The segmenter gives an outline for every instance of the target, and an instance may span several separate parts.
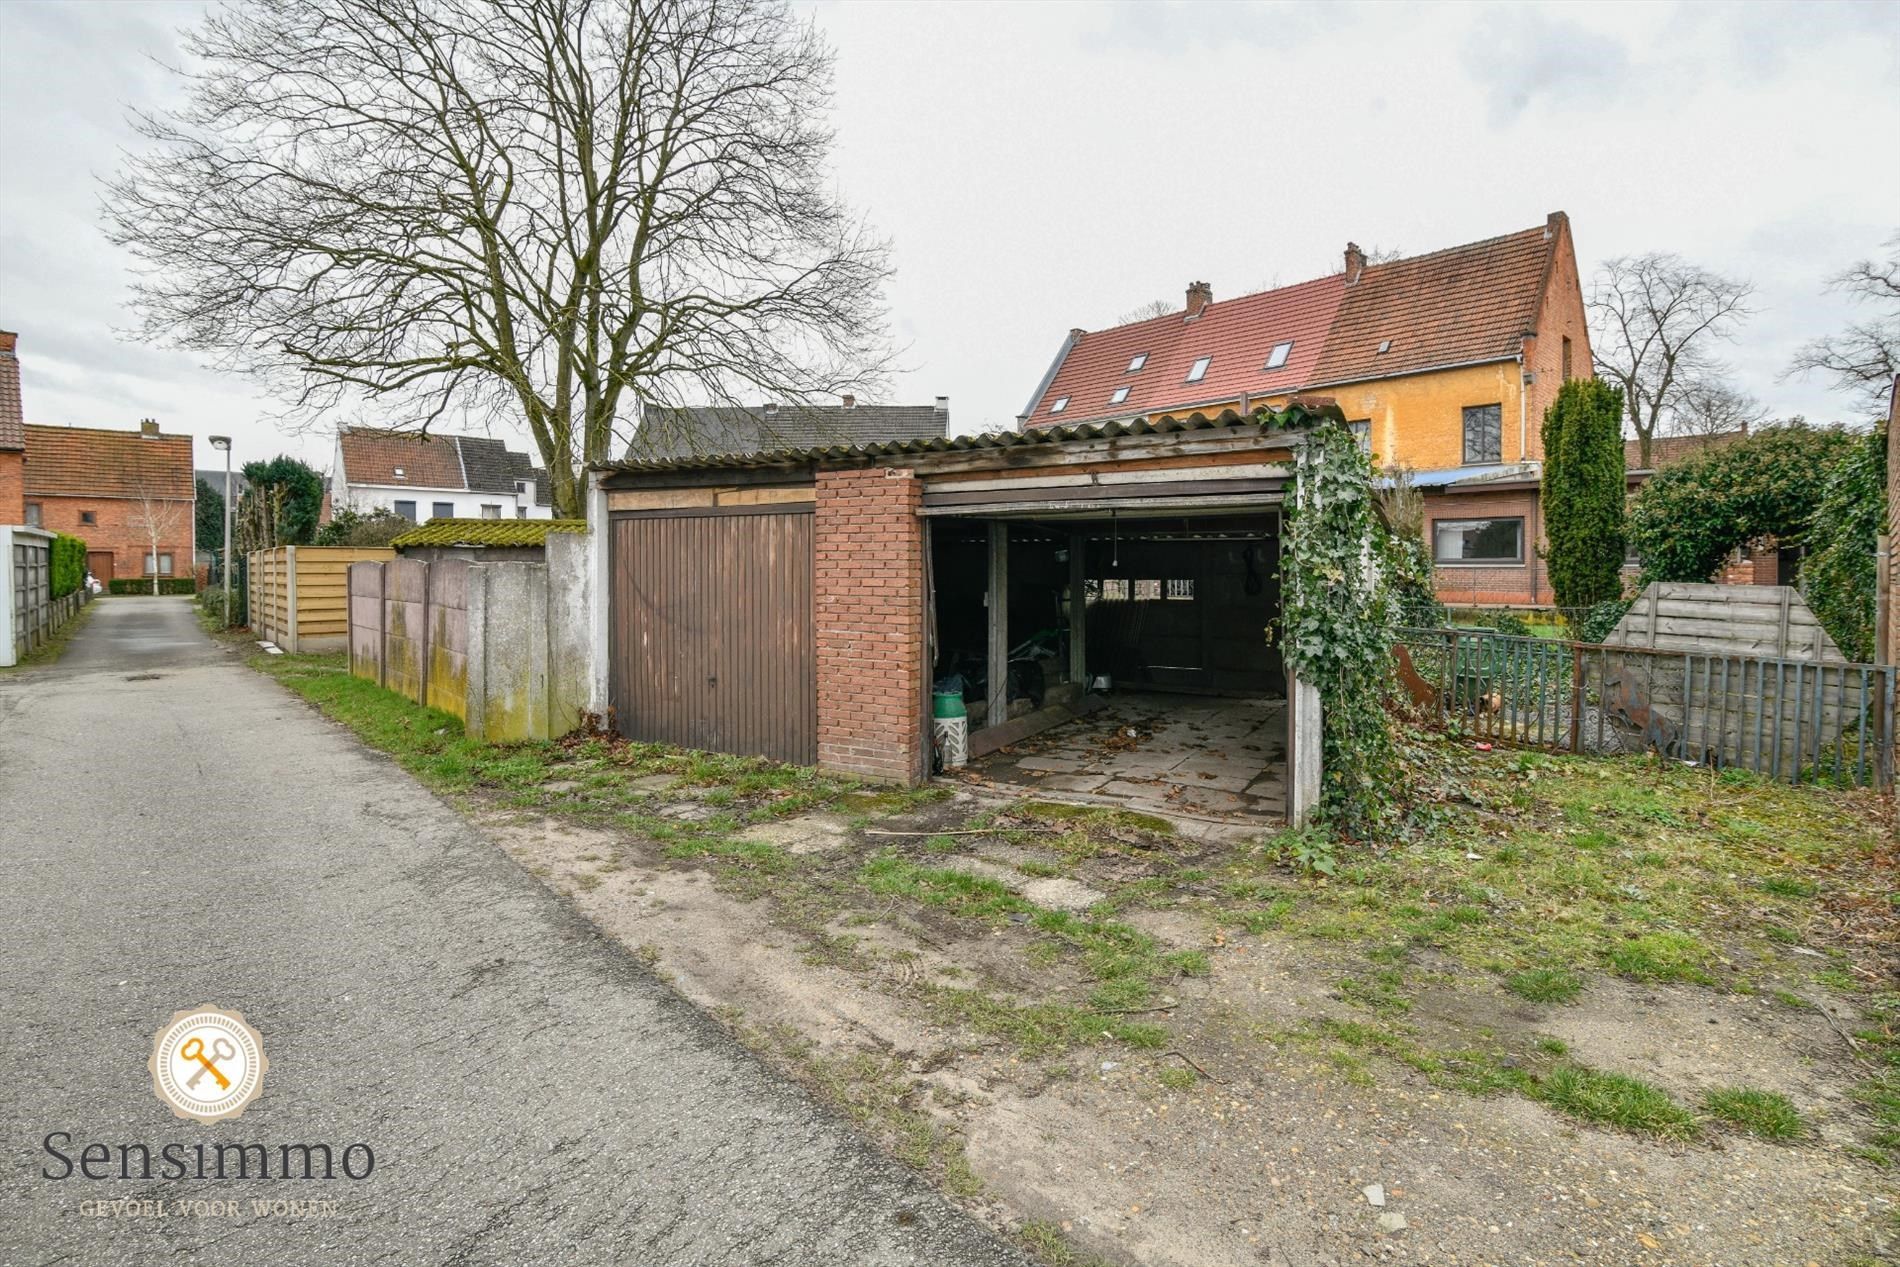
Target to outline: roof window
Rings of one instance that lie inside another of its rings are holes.
[[[1132,373],[1141,370],[1144,366],[1148,356],[1149,355],[1145,352],[1134,355],[1131,359],[1125,372]]]
[[[1068,405],[1070,397],[1066,395],[1055,400],[1051,405],[1049,409],[1049,414],[1056,414],[1062,412]]]
[[[1110,398],[1110,404],[1119,404],[1124,402],[1127,398],[1131,389],[1127,386],[1122,386],[1115,389]]]
[[[1294,341],[1288,340],[1275,344],[1271,349],[1266,364],[1264,368],[1268,370],[1278,369],[1286,365]]]
[[[1392,342],[1389,338],[1381,341],[1377,349],[1377,354],[1383,354],[1390,350]]]
[[[1211,356],[1198,358],[1193,364],[1184,381],[1191,383],[1201,381],[1205,376],[1211,364]]]

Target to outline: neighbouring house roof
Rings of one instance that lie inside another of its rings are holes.
[[[447,546],[541,546],[549,533],[586,533],[586,520],[502,520],[439,518],[394,537],[389,544],[396,547]]]
[[[1207,304],[1190,321],[1185,310],[1096,332],[1079,332],[1073,336],[1053,377],[1042,390],[1026,419],[1027,424],[1073,423],[1291,391],[1311,375],[1345,287],[1343,276],[1330,276],[1292,286]],[[1291,341],[1285,365],[1271,370],[1265,368],[1273,347]],[[1212,358],[1201,380],[1186,382],[1192,367],[1203,357]],[[1052,404],[1067,397],[1067,404],[1060,413],[1049,413]],[[1129,371],[1132,360],[1146,354],[1140,369]],[[1130,389],[1122,401],[1112,399],[1122,386]]]
[[[25,446],[25,438],[19,368],[15,350],[17,336],[14,332],[0,331],[0,450],[22,450]]]
[[[944,438],[947,433],[949,417],[947,402],[943,407],[859,404],[828,406],[797,405],[750,407],[648,407],[624,455],[630,461],[658,461],[705,456],[806,449],[834,445],[893,443]]]
[[[1636,439],[1626,440],[1625,447],[1626,470],[1656,469],[1676,463],[1687,457],[1710,449],[1723,447],[1745,437],[1746,431],[1738,429],[1733,431],[1701,435],[1658,436],[1652,439],[1650,462],[1646,468],[1641,464],[1640,441]]]
[[[1350,247],[1350,271],[1231,300],[1207,303],[1192,320],[1182,311],[1101,331],[1072,331],[1023,422],[1029,426],[1155,413],[1260,396],[1270,396],[1517,357],[1538,319],[1542,299],[1563,243],[1568,219],[1559,211],[1540,226],[1415,257],[1369,264]],[[1284,366],[1266,368],[1275,345],[1292,342]],[[1200,357],[1212,358],[1202,380],[1186,382],[1189,370]],[[1128,370],[1134,356],[1148,355],[1140,370]],[[1048,411],[1066,396],[1068,403],[1059,414]],[[1128,386],[1126,399],[1114,401],[1113,392]]]
[[[509,494],[516,494],[516,480],[534,480],[537,504],[549,504],[544,491],[545,473],[535,468],[529,455],[509,450],[504,441],[488,437],[447,434],[426,435],[414,432],[352,426],[339,432],[343,469],[339,476],[350,484]]]
[[[1560,245],[1562,213],[1556,213],[1542,226],[1414,257],[1367,265],[1356,281],[1348,285],[1309,386],[1384,378],[1443,367],[1509,359],[1521,353],[1524,337],[1535,330],[1539,306]]]
[[[591,470],[624,473],[657,473],[673,471],[803,466],[820,462],[840,462],[978,450],[997,450],[1129,436],[1153,435],[1218,428],[1250,423],[1264,430],[1297,431],[1324,417],[1344,422],[1338,408],[1329,402],[1309,407],[1296,402],[1278,413],[1260,412],[1244,419],[1229,408],[1213,418],[1198,412],[1185,417],[1168,416],[1078,424],[1061,424],[1014,431],[850,445],[836,445],[683,457],[656,460],[630,459],[592,465]]]
[[[26,495],[64,495],[109,498],[135,498],[146,495],[189,502],[195,497],[191,436],[71,427],[28,425],[24,427],[26,457],[24,481]]]
[[[199,468],[194,471],[194,479],[203,481],[222,497],[225,489],[225,471],[221,468]],[[234,466],[230,472],[231,490],[233,497],[242,497],[249,487],[241,471]]]

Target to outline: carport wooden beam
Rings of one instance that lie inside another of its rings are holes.
[[[987,614],[988,619],[986,728],[1007,722],[1008,610],[1008,557],[1009,535],[1007,522],[993,521],[988,524],[988,569]]]

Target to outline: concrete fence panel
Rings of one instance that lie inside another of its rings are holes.
[[[86,597],[85,590],[56,599],[51,596],[51,550],[54,532],[23,526],[0,525],[0,601],[5,603],[5,621],[0,623],[0,667],[12,665],[45,643],[61,625],[75,613]]]
[[[470,565],[462,560],[424,563],[428,600],[428,634],[425,658],[425,693],[419,702],[466,718],[468,691],[469,607]]]
[[[349,604],[348,613],[349,662],[351,674],[384,685],[384,565],[379,562],[355,562],[348,569]]]

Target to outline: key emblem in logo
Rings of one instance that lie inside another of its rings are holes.
[[[149,1064],[156,1094],[178,1117],[207,1122],[238,1116],[259,1091],[268,1064],[259,1035],[240,1014],[207,1005],[178,1012],[157,1032]]]

